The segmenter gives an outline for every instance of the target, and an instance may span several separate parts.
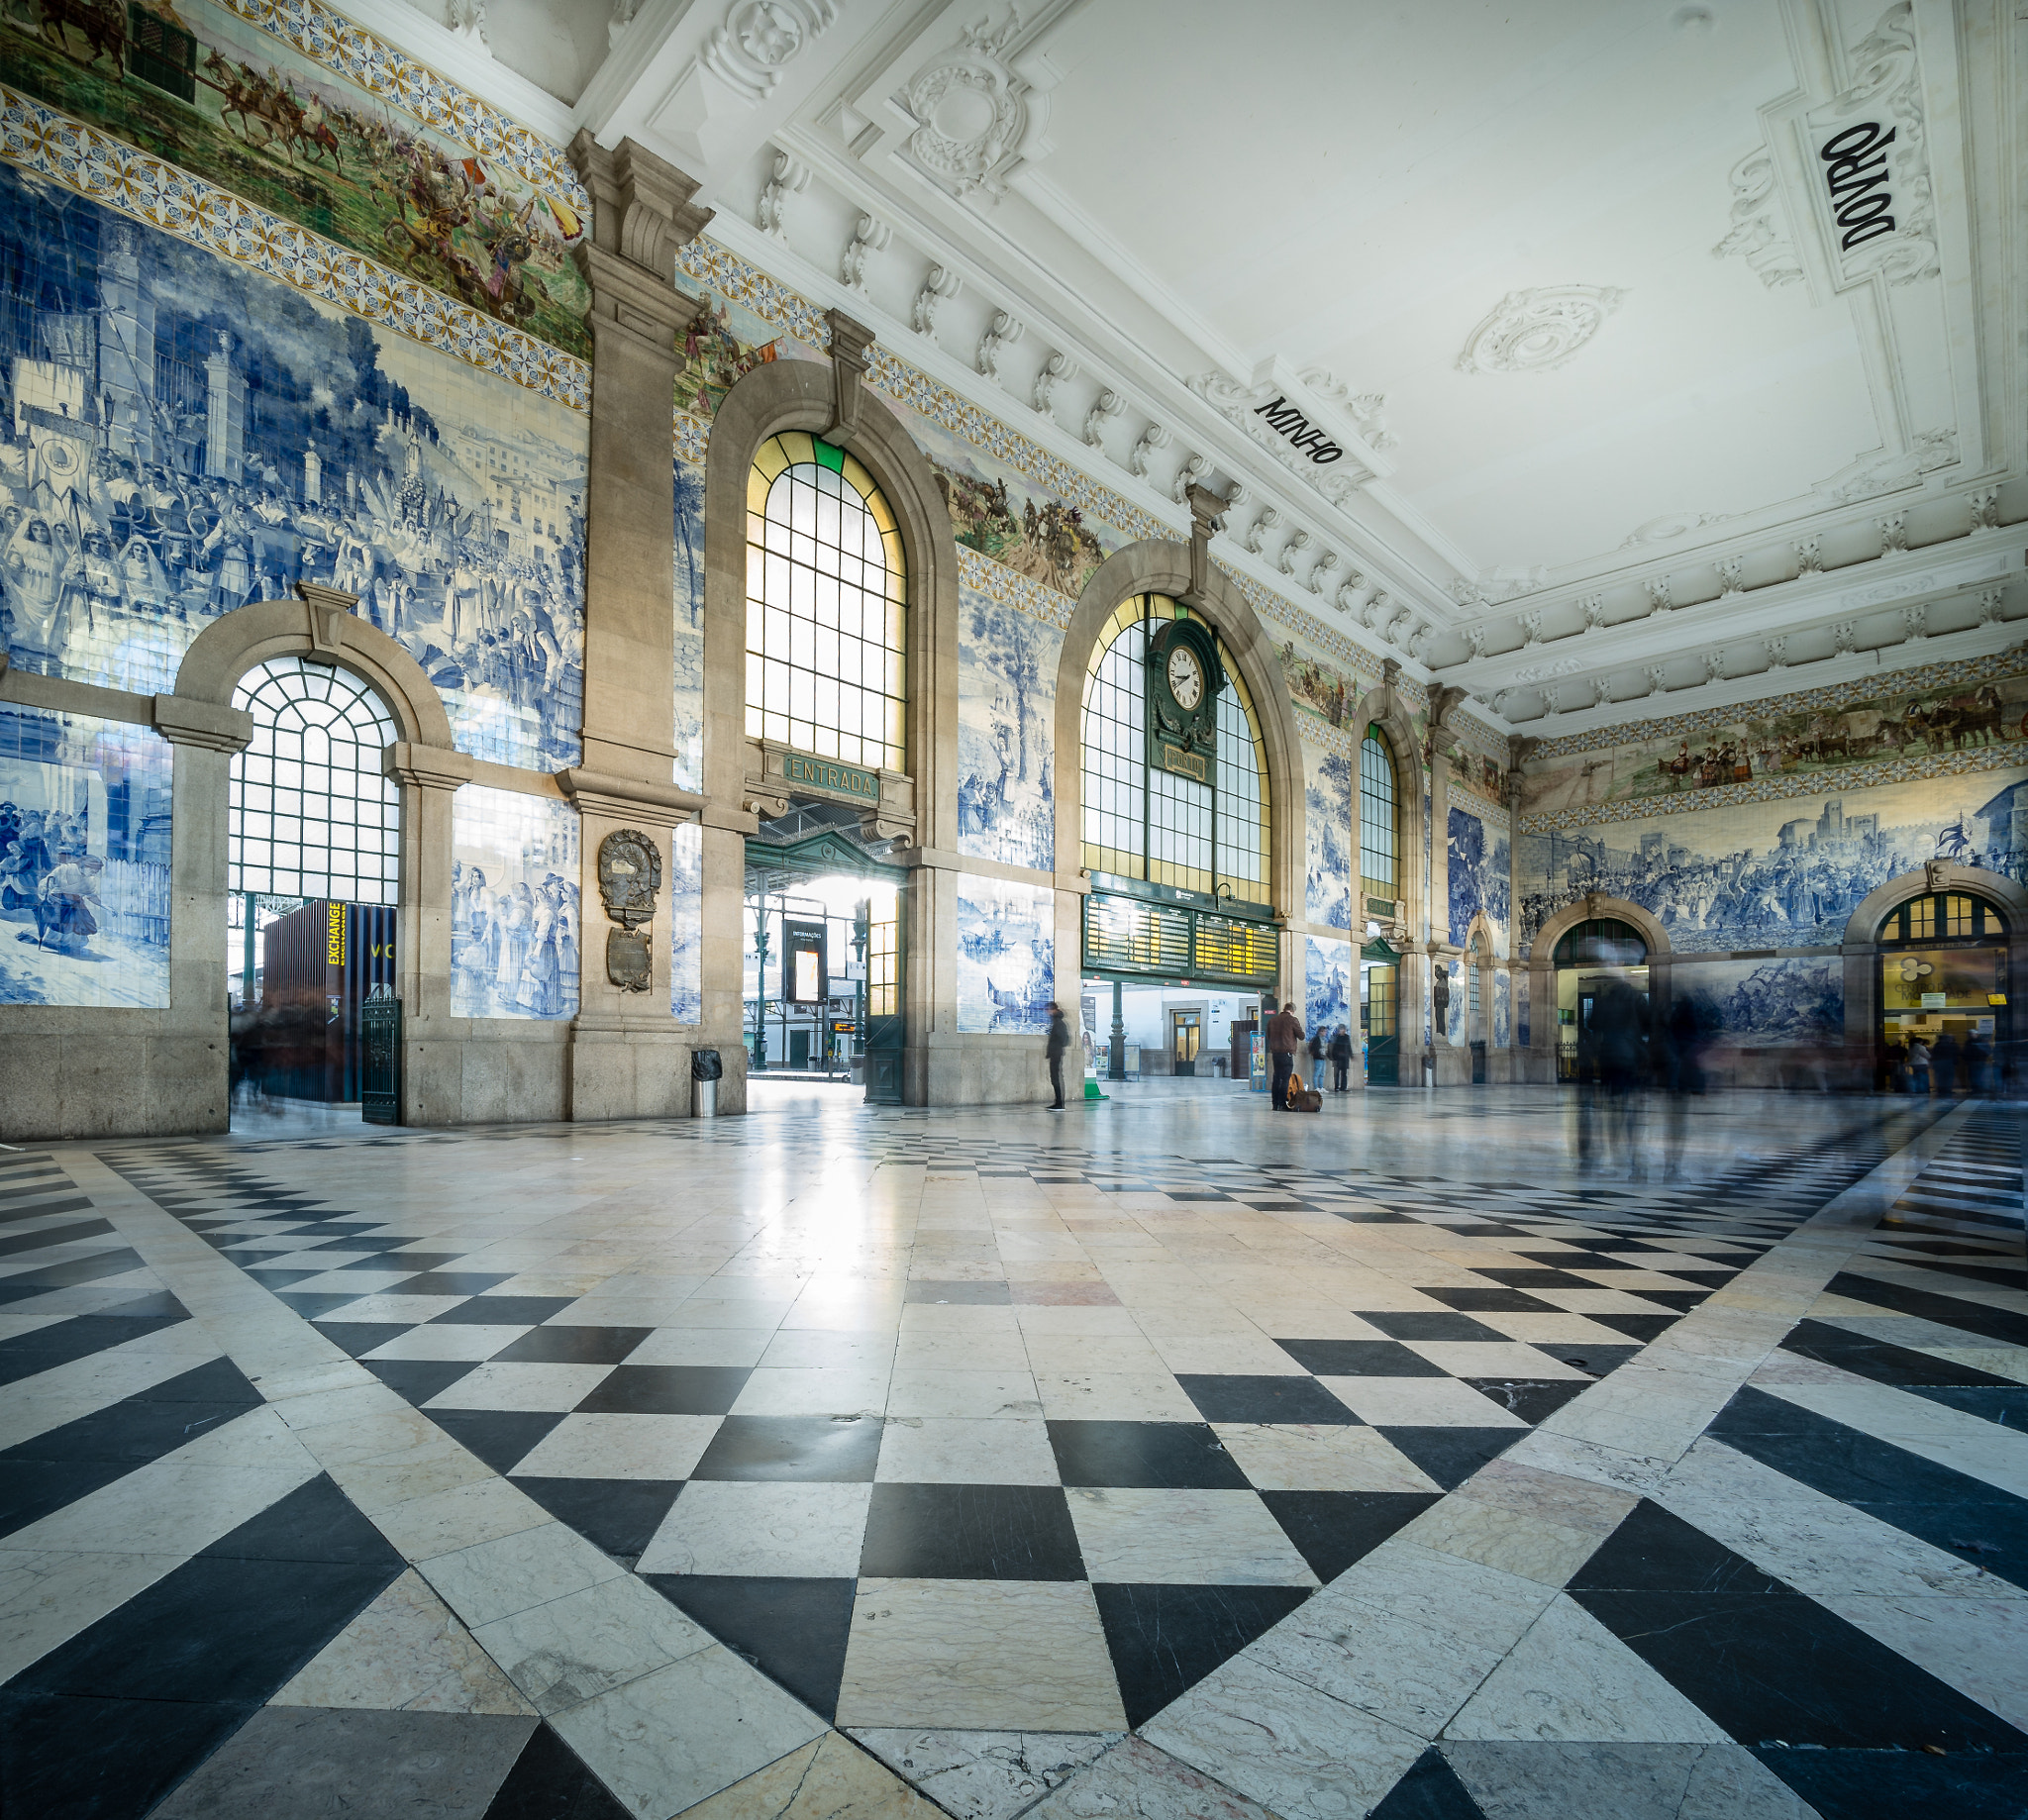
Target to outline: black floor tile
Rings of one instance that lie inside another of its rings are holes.
[[[1907,1386],[1910,1393],[2017,1431],[2028,1431],[2028,1385],[2006,1383],[1990,1386]]]
[[[1598,1286],[1585,1278],[1554,1267],[1474,1267],[1474,1273],[1515,1289],[1529,1290],[1552,1289],[1591,1289]],[[1521,1255],[1530,1255],[1524,1250]]]
[[[1305,1588],[1249,1585],[1138,1584],[1111,1582],[1092,1587],[1129,1725],[1137,1728],[1305,1601]]]
[[[2028,1315],[2016,1314],[1954,1296],[1907,1287],[1897,1283],[1850,1272],[1839,1272],[1827,1286],[1826,1293],[1889,1309],[2013,1346],[2028,1346]]]
[[[1433,1342],[1458,1341],[1506,1342],[1510,1337],[1462,1313],[1426,1311],[1370,1311],[1355,1309],[1354,1314],[1395,1340]],[[1556,1312],[1551,1306],[1530,1300],[1526,1306]]]
[[[563,1418],[562,1413],[445,1409],[426,1410],[429,1418],[497,1472],[508,1474]]]
[[[1384,1426],[1375,1430],[1445,1490],[1453,1489],[1528,1433],[1525,1429],[1446,1426]]]
[[[1674,1324],[1679,1317],[1673,1315],[1627,1313],[1586,1313],[1583,1318],[1628,1336],[1643,1345],[1651,1343]]]
[[[311,1292],[284,1289],[276,1292],[276,1298],[306,1320],[315,1322],[372,1292],[362,1287],[358,1289],[334,1292]]]
[[[520,1489],[603,1551],[630,1565],[644,1553],[682,1488],[682,1480],[562,1478],[529,1475],[512,1480]]]
[[[1189,1374],[1176,1379],[1207,1423],[1357,1425],[1358,1417],[1312,1377],[1292,1375],[1225,1375]]]
[[[1085,1577],[1081,1555],[1063,1489],[1055,1486],[1018,1485],[875,1483],[859,1563],[861,1578],[1073,1580]]]
[[[318,1331],[355,1360],[410,1331],[414,1323],[357,1323],[333,1320],[315,1324]]]
[[[80,1697],[34,1692],[18,1680],[0,1690],[0,1812],[72,1820],[139,1820],[258,1709],[257,1703]]]
[[[621,1365],[606,1376],[577,1407],[577,1413],[670,1414],[721,1415],[729,1412],[751,1374],[751,1367]],[[497,1357],[509,1359],[517,1356],[513,1349]],[[538,1329],[542,1332],[572,1331],[567,1329]]]
[[[0,1342],[0,1384],[7,1384],[172,1326],[187,1318],[183,1313],[151,1315],[130,1312],[124,1304],[116,1311],[76,1316]]]
[[[246,1273],[266,1288],[277,1291],[289,1288],[295,1284],[326,1274],[325,1268],[321,1266],[313,1269],[275,1269],[249,1267]]]
[[[1281,1339],[1274,1343],[1307,1370],[1319,1376],[1354,1375],[1414,1376],[1442,1377],[1450,1374],[1397,1341]]]
[[[1687,1313],[1699,1306],[1708,1298],[1710,1291],[1702,1289],[1676,1289],[1637,1286],[1628,1291],[1643,1300],[1675,1310],[1678,1314]]]
[[[1556,1306],[1515,1287],[1486,1288],[1461,1286],[1428,1288],[1422,1291],[1459,1312],[1559,1312]],[[1430,1336],[1412,1335],[1406,1337],[1426,1339]]]
[[[363,1360],[362,1364],[382,1381],[413,1405],[420,1407],[477,1367],[475,1361],[431,1361]]]
[[[455,1263],[465,1254],[425,1254],[401,1253],[393,1256],[380,1255],[338,1265],[338,1269],[354,1271],[386,1271],[400,1269],[412,1269],[419,1272],[436,1270]]]
[[[47,1227],[12,1235],[0,1236],[0,1258],[46,1249],[74,1241],[111,1234],[116,1230],[109,1221],[98,1218],[73,1222],[57,1227]],[[46,1214],[52,1210],[45,1207],[40,1211]]]
[[[2016,1754],[1958,1753],[1934,1756],[1927,1753],[1883,1750],[1820,1750],[1771,1747],[1756,1749],[1754,1754],[1824,1820],[1913,1820],[1934,1815],[1939,1820],[2022,1820],[2028,1765]]]
[[[1791,1590],[1702,1532],[1650,1500],[1643,1499],[1569,1581],[1569,1590],[1623,1590],[1774,1595]]]
[[[478,1295],[506,1280],[515,1272],[425,1270],[378,1292],[393,1295]]]
[[[1439,1493],[1317,1491],[1268,1491],[1258,1494],[1321,1582],[1328,1583],[1441,1498]]]
[[[2028,1737],[1806,1596],[1796,1593],[1573,1590],[1571,1596],[1742,1745],[1817,1746],[1829,1750],[1991,1750],[2028,1754]]]
[[[874,1475],[883,1426],[878,1418],[726,1416],[691,1473],[692,1479],[844,1482],[871,1482]]]
[[[617,1800],[548,1724],[541,1724],[531,1736],[486,1810],[482,1820],[627,1820],[632,1811]]]
[[[1368,1820],[1486,1820],[1484,1815],[1436,1747],[1432,1745],[1371,1812]]]
[[[1854,1333],[1820,1321],[1806,1320],[1799,1323],[1781,1343],[1784,1351],[1894,1386],[2003,1386],[2013,1381],[1957,1363]]]
[[[1469,1383],[1495,1404],[1530,1424],[1539,1423],[1591,1386],[1587,1379],[1505,1379],[1474,1378],[1461,1380]]]
[[[856,1582],[852,1579],[812,1579],[648,1574],[641,1576],[728,1647],[760,1668],[827,1721],[834,1718],[854,1612]]]
[[[206,1555],[189,1561],[21,1672],[9,1686],[46,1693],[181,1703],[264,1702],[396,1576],[401,1562],[336,1565],[298,1561],[232,1559]]]
[[[501,1296],[473,1295],[471,1299],[433,1318],[433,1324],[485,1325],[538,1325],[568,1307],[574,1298],[562,1297]],[[412,1284],[397,1285],[395,1293],[464,1293],[458,1290],[441,1289],[426,1291],[414,1290]]]
[[[619,1365],[654,1332],[654,1328],[583,1325],[537,1326],[492,1357],[499,1362],[597,1365]]]
[[[920,1304],[1009,1305],[1011,1301],[1011,1285],[1005,1281],[960,1281],[912,1280],[906,1285],[905,1302]]]
[[[364,1517],[329,1476],[321,1473],[202,1550],[199,1559],[311,1563],[378,1567],[397,1574],[405,1564],[377,1527]]]
[[[1530,1342],[1540,1351],[1596,1378],[1606,1376],[1641,1351],[1638,1346],[1580,1342],[1559,1343]]]
[[[1063,1485],[1086,1487],[1214,1488],[1249,1489],[1249,1481],[1207,1424],[1116,1421],[1049,1421],[1047,1427]]]

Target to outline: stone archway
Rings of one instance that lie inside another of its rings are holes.
[[[199,635],[183,657],[171,702],[224,710],[215,737],[179,739],[171,866],[179,922],[189,920],[189,939],[215,947],[227,915],[228,851],[226,835],[231,757],[251,738],[252,724],[230,707],[235,687],[250,668],[274,657],[301,656],[330,662],[369,681],[391,712],[403,737],[383,755],[383,769],[399,784],[401,815],[395,988],[404,1012],[403,1123],[455,1123],[460,1113],[455,1069],[436,1071],[429,1064],[450,1040],[452,798],[474,773],[474,760],[455,750],[449,714],[421,666],[395,640],[353,613],[355,596],[307,582],[298,601],[255,601],[225,615]],[[210,1015],[222,1048],[228,1036],[224,994]],[[195,723],[187,705],[176,712]]]
[[[1937,859],[1920,869],[1899,874],[1875,889],[1856,907],[1843,932],[1844,1040],[1851,1087],[1864,1087],[1871,1071],[1882,1010],[1879,954],[1880,929],[1888,917],[1910,899],[1934,892],[1962,892],[1983,898],[1999,907],[2008,924],[2007,966],[2010,992],[2018,993],[2028,959],[2028,887],[1988,870]]]
[[[733,1104],[744,1105],[745,1051],[741,1048],[744,839],[757,825],[745,720],[747,483],[757,454],[770,436],[800,430],[842,447],[867,468],[895,515],[907,564],[907,775],[883,776],[883,787],[903,786],[908,820],[894,825],[907,850],[904,1099],[926,1105],[960,1069],[938,1065],[936,1051],[958,1048],[954,858],[958,849],[959,562],[956,542],[932,465],[890,409],[865,393],[861,377],[870,334],[832,312],[834,359],[776,361],[757,367],[734,384],[713,419],[705,465],[704,789],[713,806],[704,816],[704,1028],[726,1041],[727,1067],[740,1073]]]
[[[1516,1078],[1552,1085],[1556,1080],[1556,947],[1570,929],[1588,920],[1607,919],[1624,922],[1638,931],[1648,949],[1650,1006],[1655,1016],[1667,1015],[1671,986],[1671,947],[1665,927],[1652,913],[1632,902],[1595,891],[1550,916],[1530,941],[1526,971],[1530,1016],[1530,1044],[1516,1055]]]

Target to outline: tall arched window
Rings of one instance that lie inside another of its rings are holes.
[[[1399,857],[1399,805],[1393,759],[1378,725],[1369,725],[1361,750],[1361,882],[1363,894],[1391,902],[1398,898]]]
[[[746,733],[854,764],[905,769],[905,561],[895,517],[867,470],[847,452],[806,433],[786,432],[763,444],[749,476]]]
[[[381,773],[381,751],[399,737],[392,717],[367,682],[336,666],[293,656],[266,660],[245,674],[232,700],[254,719],[254,741],[231,760],[229,791],[229,891],[368,904],[393,904],[398,896],[399,800],[395,784]]]
[[[1217,700],[1217,753],[1206,782],[1152,768],[1147,761],[1145,697],[1147,642],[1156,622],[1187,614],[1169,597],[1147,593],[1122,602],[1098,634],[1088,667],[1082,715],[1082,859],[1087,869],[1259,904],[1269,901],[1269,788],[1261,725],[1236,665],[1221,643],[1218,651],[1228,679]]]

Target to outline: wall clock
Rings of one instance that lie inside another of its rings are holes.
[[[1193,618],[1161,622],[1148,641],[1148,760],[1153,767],[1207,782],[1216,749],[1217,701],[1227,679],[1211,628]]]

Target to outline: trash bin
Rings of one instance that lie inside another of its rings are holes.
[[[723,1071],[721,1057],[716,1049],[695,1050],[692,1055],[693,1117],[710,1118],[716,1116],[718,1087]]]

